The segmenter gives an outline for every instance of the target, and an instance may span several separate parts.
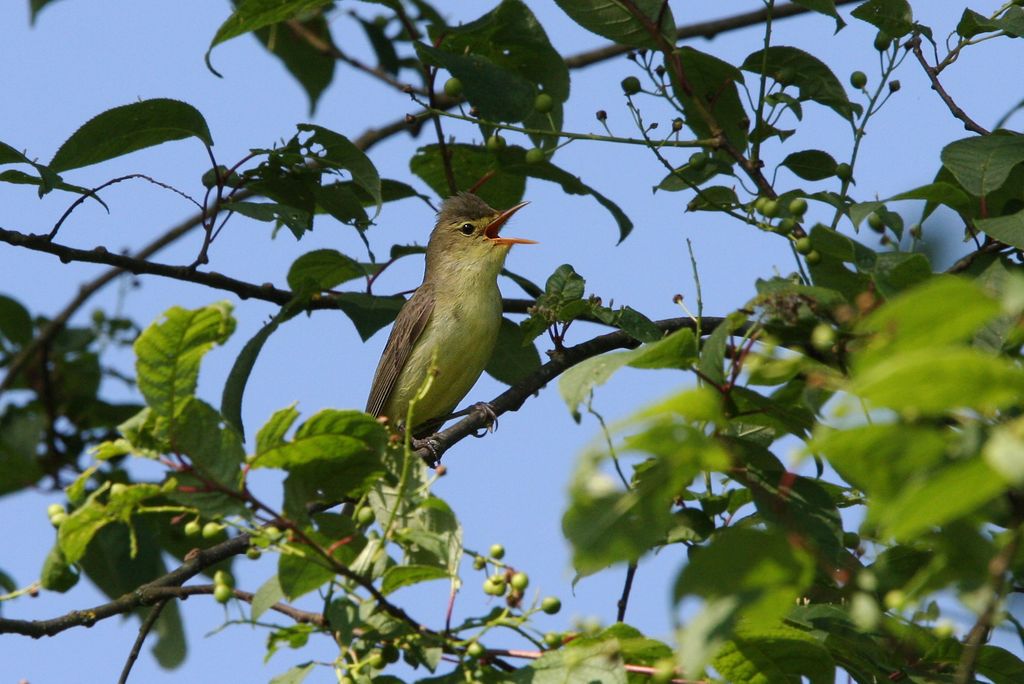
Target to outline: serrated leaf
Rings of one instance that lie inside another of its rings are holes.
[[[195,392],[201,358],[216,344],[221,344],[234,332],[235,321],[231,314],[231,305],[225,301],[198,309],[188,310],[178,307],[170,308],[161,319],[143,331],[133,345],[136,356],[136,369],[138,386],[151,410],[160,416],[173,418]]]
[[[1014,214],[984,219],[975,220],[975,226],[980,230],[996,240],[1020,249],[1024,249],[1024,209]]]
[[[162,98],[142,101],[110,109],[89,120],[63,143],[48,166],[56,172],[84,167],[165,142],[194,137],[211,147],[213,143],[206,121],[198,110],[184,102]]]
[[[834,19],[836,23],[836,32],[842,29],[846,24],[837,11],[834,0],[793,0],[794,4],[799,5],[815,12],[821,13]]]
[[[261,430],[262,439],[258,440],[258,451],[250,460],[252,467],[263,468],[271,467],[288,469],[320,460],[343,461],[381,455],[387,442],[387,430],[371,416],[360,411],[325,409],[312,416],[299,427],[290,441],[270,438],[268,434]],[[287,422],[283,420],[275,425]]]
[[[275,604],[285,597],[277,575],[274,574],[264,582],[254,594],[252,602],[251,617],[254,620],[258,620],[260,616],[268,610]]]
[[[752,684],[759,682],[805,681],[809,684],[834,684],[836,665],[826,646],[806,632],[781,624],[754,629],[739,629],[733,639],[723,645],[712,661],[715,669],[723,675],[727,681],[737,684]]]

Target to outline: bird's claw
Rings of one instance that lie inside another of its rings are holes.
[[[487,421],[487,426],[473,433],[474,437],[480,438],[489,433],[496,431],[498,424],[498,419],[497,414],[493,406],[487,402],[479,402],[471,406],[473,410],[483,413]]]
[[[437,440],[432,437],[422,439],[412,438],[411,443],[413,449],[418,450],[425,448],[430,452],[430,458],[426,460],[429,467],[434,468],[438,465],[441,459],[440,444]]]

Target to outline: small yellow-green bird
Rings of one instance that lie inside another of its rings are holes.
[[[435,376],[426,393],[415,402],[411,426],[414,430],[450,414],[479,378],[492,355],[502,318],[502,300],[496,281],[513,244],[535,244],[532,240],[499,236],[500,229],[526,202],[520,203],[504,211],[497,211],[474,194],[460,193],[444,200],[428,242],[423,282],[399,312],[374,376],[366,408],[366,413],[385,418],[394,426],[405,425],[410,402],[422,388],[432,368]]]

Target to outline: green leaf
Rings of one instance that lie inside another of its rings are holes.
[[[501,680],[513,684],[626,684],[628,680],[620,652],[618,643],[613,639],[601,642],[575,646],[571,642],[566,648],[553,651],[547,651],[541,657],[525,666],[508,674]]]
[[[970,348],[936,348],[908,351],[882,360],[870,367],[852,382],[848,390],[877,406],[929,415],[934,415],[957,409],[973,409],[986,413],[1017,403],[1024,392],[1024,370],[1007,360]]]
[[[708,138],[723,132],[731,143],[742,148],[746,144],[750,122],[740,98],[737,83],[743,83],[744,79],[741,71],[732,64],[688,46],[683,46],[678,52],[681,66],[687,80],[688,88],[684,88],[674,77],[671,82],[675,93],[682,104],[687,124],[699,138]],[[713,130],[705,112],[711,116],[720,130]],[[674,73],[667,63],[668,74]]]
[[[529,376],[539,368],[541,364],[540,356],[532,340],[525,339],[522,329],[516,324],[503,316],[496,345],[486,369],[487,373],[499,381],[509,385],[513,385]]]
[[[174,426],[172,440],[177,450],[188,456],[193,466],[204,480],[212,480],[228,491],[241,491],[243,474],[240,468],[245,460],[245,453],[240,436],[232,427],[223,426],[222,416],[212,407],[198,399],[193,399],[186,404]],[[231,498],[217,493],[174,494],[180,499],[202,508],[200,501],[204,498]],[[190,477],[183,473],[178,479],[182,484],[186,484]]]
[[[89,120],[61,145],[48,167],[56,172],[84,167],[166,142],[193,137],[197,138],[207,146],[212,146],[213,142],[206,121],[197,109],[186,103],[169,99],[151,99],[110,109]]]
[[[719,385],[723,383],[725,376],[724,364],[726,347],[732,332],[732,325],[724,324],[717,327],[704,342],[701,348],[698,367],[701,372],[709,381]]]
[[[566,371],[559,382],[559,390],[575,420],[580,420],[579,406],[587,401],[594,388],[603,384],[619,369],[628,365],[638,368],[686,368],[696,361],[696,339],[693,330],[684,327],[659,341],[630,351],[613,352],[585,360]]]
[[[1008,36],[1021,37],[1024,33],[1024,9],[1015,6],[1009,8],[999,16],[992,18],[986,17],[970,9],[965,9],[956,29],[957,33],[964,38],[969,39],[983,33],[999,31],[1004,31]]]
[[[207,58],[210,50],[217,45],[240,35],[310,13],[332,3],[334,0],[239,0],[231,16],[219,27],[208,49]]]
[[[360,338],[364,341],[368,339],[376,332],[394,321],[406,300],[400,296],[380,296],[357,292],[343,292],[331,298],[353,323]]]
[[[346,137],[323,127],[311,124],[299,124],[297,127],[300,132],[308,132],[313,134],[304,141],[303,145],[313,159],[326,169],[343,169],[351,174],[353,182],[372,197],[378,214],[383,201],[380,176],[376,168],[367,155]]]
[[[67,561],[58,544],[51,548],[46,558],[40,574],[40,584],[44,589],[61,593],[68,591],[78,582],[79,574]]]
[[[949,523],[972,512],[1001,494],[1007,489],[1007,482],[981,459],[955,463],[907,486],[897,498],[880,506],[873,517],[882,527],[884,534],[902,541],[912,541],[930,528]]]
[[[522,200],[526,184],[524,175],[505,173],[500,169],[498,156],[477,145],[451,144],[446,147],[449,152],[457,188],[471,188],[487,174],[494,174],[476,193],[490,205],[497,208],[508,208]],[[446,197],[452,194],[448,186],[438,146],[434,144],[419,148],[410,161],[410,170],[428,185],[439,197]],[[424,220],[424,235],[427,231],[428,222]]]
[[[912,10],[907,0],[869,0],[853,10],[852,16],[873,25],[892,38],[899,38],[911,32],[914,27]]]
[[[231,202],[224,204],[229,210],[259,221],[276,223],[285,225],[297,235],[312,229],[312,214],[306,210],[285,204],[272,202],[246,202]]]
[[[712,661],[715,668],[727,681],[737,684],[755,684],[761,682],[805,681],[809,684],[834,684],[836,665],[826,646],[809,633],[781,624],[773,626],[754,629],[739,629],[732,640],[724,644]]]
[[[971,201],[967,194],[958,187],[950,183],[940,182],[935,182],[891,197],[887,201],[907,200],[911,199],[924,200],[930,203],[942,204],[951,208],[960,213],[965,213],[969,211],[971,205]]]
[[[862,270],[871,274],[878,291],[885,297],[892,297],[907,289],[925,282],[932,276],[933,272],[927,257],[923,254],[917,253],[883,252],[878,254],[873,267]]]
[[[326,561],[317,555],[311,550],[292,547],[294,552],[280,555],[278,562],[277,576],[281,590],[286,598],[290,601],[317,589],[334,577],[334,571],[326,566]]]
[[[274,574],[264,582],[255,593],[252,601],[251,616],[253,620],[258,620],[260,616],[268,610],[275,604],[285,597],[279,581],[278,576]]]
[[[719,530],[713,537],[711,544],[695,555],[678,576],[673,595],[676,602],[688,595],[696,595],[708,600],[720,598],[739,597],[743,604],[740,610],[752,625],[772,625],[783,615],[814,578],[814,560],[801,548],[791,545],[782,533],[731,527]]]
[[[280,23],[259,29],[254,32],[256,39],[272,54],[278,58],[306,92],[310,102],[310,114],[314,114],[320,96],[332,82],[337,61],[334,56],[312,45],[310,41],[301,36],[286,23]],[[300,27],[317,38],[325,45],[333,48],[333,41],[328,23],[321,14],[312,18],[298,22]]]
[[[577,273],[570,264],[561,264],[548,278],[545,285],[545,295],[551,300],[559,305],[568,301],[581,299],[585,293],[585,279]]]
[[[287,409],[285,414],[277,413],[272,420],[273,428],[261,430],[256,453],[250,460],[251,467],[289,469],[319,460],[340,461],[356,461],[369,457],[378,457],[382,454],[387,441],[387,430],[371,416],[360,411],[325,409],[313,415],[298,428],[291,441],[284,440],[281,428],[287,422],[291,412]]]
[[[890,500],[899,495],[907,484],[917,478],[925,477],[942,459],[946,450],[946,441],[939,432],[930,428],[897,424],[874,424],[838,430],[818,430],[808,448],[814,453],[823,455],[844,480],[879,500]]]
[[[982,136],[975,136],[952,142],[942,149],[941,156],[943,164],[956,178],[967,191],[978,197],[983,197],[1000,188],[1006,181],[1014,167],[1024,161],[1024,136],[1002,132],[998,134]]]
[[[225,301],[198,309],[190,310],[174,307],[165,312],[162,321],[155,322],[142,332],[134,344],[138,385],[150,408],[159,416],[174,418],[195,392],[201,358],[216,344],[221,344],[234,332],[235,321],[231,314],[231,305]]]
[[[333,249],[319,249],[304,254],[296,259],[289,269],[287,280],[290,288],[297,292],[317,292],[331,289],[342,283],[367,275],[365,270],[353,259]]]
[[[1024,664],[1019,656],[995,645],[981,645],[977,661],[977,669],[980,674],[988,678],[995,684],[1013,684],[1020,681],[1024,681]]]
[[[1024,249],[1024,209],[1014,214],[984,219],[975,220],[975,226],[980,230],[996,240],[1020,249]]]
[[[546,130],[560,130],[563,118],[563,105],[569,94],[569,72],[564,59],[550,43],[543,27],[525,3],[520,0],[503,0],[494,10],[469,23],[441,30],[431,29],[431,38],[441,40],[439,48],[455,55],[471,54],[483,57],[501,69],[519,76],[532,86],[527,98],[528,112],[523,120],[525,127]],[[550,112],[543,114],[533,109],[534,97],[538,89],[552,97],[554,106]],[[553,147],[559,142],[555,136],[530,134],[534,143],[544,147]],[[463,81],[470,102],[476,104],[468,82]]]
[[[40,480],[44,474],[42,464],[37,455],[38,445],[43,443],[47,421],[41,412],[25,407],[7,406],[0,416],[0,495],[6,494],[30,487]]]
[[[384,574],[381,589],[383,594],[388,595],[401,588],[432,580],[443,579],[450,579],[449,573],[446,569],[434,566],[414,565],[399,565],[388,568]]]
[[[481,118],[494,121],[518,122],[526,118],[532,111],[535,92],[534,86],[522,76],[498,66],[488,58],[477,54],[455,54],[419,43],[415,46],[418,55],[425,63],[443,68],[462,81],[466,97],[479,111]]]
[[[799,101],[810,100],[831,108],[844,118],[851,121],[862,109],[860,105],[850,102],[843,86],[830,69],[816,57],[797,48],[785,46],[772,46],[767,49],[755,52],[748,56],[740,68],[760,75],[763,68],[765,74],[777,78],[784,68],[792,75],[791,84],[799,88]]]
[[[802,179],[814,181],[834,177],[837,163],[831,155],[821,150],[807,150],[789,154],[781,164]]]
[[[270,680],[270,684],[301,684],[312,671],[317,663],[308,663],[304,665],[296,666],[281,674],[274,677]]]
[[[651,28],[661,35],[662,39],[671,44],[675,43],[675,25],[671,10],[660,0],[637,0],[632,3],[639,11],[642,17],[636,17],[621,3],[614,0],[556,0],[559,7],[577,23],[590,31],[619,44],[640,48],[660,48],[656,36],[651,34]]]
[[[836,23],[836,32],[842,29],[846,24],[837,11],[834,0],[793,0],[794,4],[799,5],[815,12],[834,18]]]
[[[18,346],[24,345],[31,341],[33,334],[33,327],[31,315],[26,308],[14,299],[0,294],[0,337],[4,338]],[[4,346],[0,342],[0,349]]]
[[[858,323],[855,331],[861,335],[873,335],[866,346],[857,352],[856,363],[864,365],[887,358],[897,352],[944,346],[966,341],[1000,313],[1000,305],[974,282],[953,276],[936,276],[918,287],[892,299]]]

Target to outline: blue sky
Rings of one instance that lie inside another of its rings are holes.
[[[76,128],[100,111],[141,99],[170,96],[198,107],[210,125],[218,158],[227,163],[293,134],[295,123],[312,121],[349,136],[416,110],[407,97],[343,66],[311,119],[304,94],[276,61],[249,36],[227,42],[212,53],[223,80],[207,71],[202,58],[211,37],[230,10],[228,2],[125,3],[70,0],[47,7],[30,28],[26,1],[0,5],[3,102],[0,106],[0,140],[46,161]],[[557,186],[531,180],[526,193],[532,204],[517,215],[508,233],[540,241],[540,245],[513,249],[507,266],[540,283],[560,264],[570,262],[587,280],[587,291],[657,318],[681,315],[672,298],[678,292],[695,308],[695,290],[686,243],[690,239],[699,265],[705,314],[725,314],[751,298],[754,278],[790,273],[795,266],[784,240],[719,217],[684,212],[688,193],[651,193],[665,172],[645,148],[575,142],[553,160],[620,204],[637,226],[621,246],[611,217],[589,198],[563,195]],[[444,457],[450,473],[435,489],[459,514],[470,549],[505,543],[511,563],[531,573],[531,588],[561,597],[566,608],[546,628],[565,628],[574,615],[612,622],[624,570],[614,569],[570,587],[572,573],[560,523],[569,476],[578,453],[599,435],[594,418],[576,426],[553,384],[501,421],[501,429],[482,440],[465,440]],[[341,312],[319,312],[288,323],[270,339],[247,390],[244,417],[250,433],[275,410],[296,401],[305,416],[325,407],[362,408],[385,332],[363,344]],[[858,199],[883,198],[928,182],[937,170],[941,145],[967,135],[930,90],[921,70],[909,59],[896,76],[904,86],[870,125],[856,172]],[[264,632],[236,626],[206,637],[223,622],[222,607],[197,598],[184,604],[191,656],[177,672],[163,672],[144,654],[132,681],[263,681],[312,656],[329,661],[334,655],[326,638],[298,653],[280,651],[266,666],[261,662]],[[136,634],[136,622],[108,621],[40,642],[10,637],[0,640],[4,681],[114,681]],[[122,184],[104,194],[112,213],[86,202],[61,231],[61,241],[80,247],[137,248],[192,212],[182,198],[147,184]],[[298,243],[285,231],[272,240],[267,225],[234,218],[211,252],[212,269],[246,280],[283,285],[288,263],[309,250],[328,246],[359,258],[365,251],[351,229],[325,220]],[[1,246],[0,292],[19,299],[35,313],[54,314],[100,268]],[[1007,86],[1006,64],[1020,63],[1010,41],[995,41],[969,51],[942,77],[947,88],[977,121],[989,127],[1023,95]],[[825,59],[843,83],[854,68],[879,78],[872,28],[854,21],[836,36],[830,19],[811,15],[776,23],[774,43],[800,47]],[[30,493],[0,498],[7,539],[0,566],[23,585],[35,578],[54,535],[44,509],[56,496]],[[594,111],[605,109],[614,134],[636,137],[618,83],[637,68],[623,57],[573,73],[565,128],[599,133]],[[188,139],[70,173],[66,180],[88,186],[136,170],[196,193],[208,160],[200,144]],[[137,289],[109,286],[78,314],[83,322],[94,307],[122,308],[143,325],[172,305],[197,306],[233,296],[148,276]],[[668,636],[674,617],[668,589],[685,556],[679,546],[641,564],[627,620],[655,636]],[[684,373],[626,370],[598,391],[594,405],[609,419],[624,417],[641,404],[692,382]],[[810,104],[799,133],[782,145],[765,148],[770,167],[792,151],[819,147],[842,161],[850,156],[849,128],[833,112]],[[0,186],[0,227],[46,233],[70,201],[55,192],[41,201],[25,186]],[[267,303],[235,301],[238,329],[228,345],[209,354],[200,379],[200,394],[216,401],[230,365],[245,342],[274,311]],[[432,224],[431,210],[415,199],[388,205],[368,235],[378,255],[393,243],[424,242]],[[3,605],[6,617],[48,617],[104,601],[84,581],[71,592]],[[605,44],[602,39],[575,26],[552,2],[529,2],[563,55]],[[414,147],[431,141],[402,134],[374,148],[370,156],[383,175],[430,191],[407,170]],[[760,47],[762,35],[756,28],[689,43],[735,63]],[[440,624],[448,591],[438,583],[409,593],[407,604],[419,620]],[[931,0],[915,8],[941,39],[953,28],[963,5],[951,0]],[[418,285],[422,264],[409,258],[379,278],[375,292],[402,292]],[[373,61],[361,29],[341,12],[331,22],[338,45],[368,61]],[[691,11],[692,3],[674,3],[678,24],[755,9],[761,3],[733,1]],[[273,570],[272,561],[237,563],[238,586],[254,591]],[[940,214],[924,229],[931,242],[956,249],[960,228]],[[483,605],[479,575],[466,568],[457,617]],[[199,248],[198,233],[158,255],[162,263],[190,263]],[[449,1],[437,4],[453,21],[474,19],[491,5]],[[650,99],[638,99],[646,118],[667,126],[673,116]],[[492,399],[503,387],[485,376],[467,400]],[[480,137],[470,125],[446,121],[446,132],[468,142]],[[582,342],[598,329],[573,325],[569,342]],[[906,203],[899,208],[912,223],[921,209]],[[796,180],[780,171],[778,188],[797,187]],[[370,17],[374,4],[342,3]],[[108,396],[126,398],[123,388],[110,383]],[[111,361],[129,369],[131,358],[119,353]],[[973,8],[985,14],[998,4],[981,1]],[[230,655],[230,671],[210,669]],[[332,681],[326,670],[306,681]],[[506,280],[503,291],[520,297],[518,289]],[[803,187],[839,189],[828,181]]]

